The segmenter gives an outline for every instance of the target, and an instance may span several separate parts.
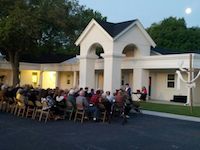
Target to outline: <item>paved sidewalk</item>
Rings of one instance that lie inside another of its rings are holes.
[[[169,118],[182,120],[189,121],[200,122],[200,118],[198,117],[187,116],[181,115],[172,114],[168,113],[159,112],[144,110],[142,110],[143,114],[151,115],[156,116]]]

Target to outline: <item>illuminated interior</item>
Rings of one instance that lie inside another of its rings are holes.
[[[37,83],[38,79],[38,77],[37,72],[33,72],[32,75],[32,81],[35,85]]]
[[[48,88],[52,88],[53,90],[56,86],[56,72],[52,71],[44,71],[43,73],[42,88],[47,89]]]

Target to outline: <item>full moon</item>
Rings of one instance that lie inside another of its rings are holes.
[[[189,15],[190,14],[192,13],[192,9],[190,8],[186,8],[185,11],[185,13]]]

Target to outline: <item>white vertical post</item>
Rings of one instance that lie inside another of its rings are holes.
[[[73,74],[73,86],[74,88],[77,87],[77,71],[74,71]]]
[[[134,70],[133,77],[133,81],[134,85],[132,86],[134,86],[134,90],[141,89],[143,85],[144,86],[147,88],[148,88],[149,84],[148,86],[149,82],[149,70],[141,69],[142,68],[137,68],[135,69]]]
[[[59,87],[59,75],[60,75],[58,71],[56,71],[56,76],[55,83],[55,87]]]
[[[87,56],[81,57],[83,56],[78,56],[78,57],[80,61],[80,67],[79,65],[80,75],[79,73],[80,82],[79,86],[81,87],[85,87],[88,86],[90,88],[94,88],[95,86],[95,73],[94,69],[95,61],[97,58],[96,56]]]
[[[115,90],[120,88],[121,84],[121,63],[123,55],[110,55],[102,54],[102,55],[104,58],[104,91],[109,91],[114,92]]]
[[[190,54],[190,63],[189,76],[190,84],[193,78],[194,73],[193,75],[193,69],[192,64],[193,66],[192,61],[192,54]],[[192,109],[193,105],[193,96],[192,87],[190,87],[190,99],[191,113],[193,109],[193,107]]]
[[[42,84],[43,82],[43,71],[40,71],[39,78],[39,86],[38,84],[39,88],[43,88]]]
[[[133,87],[134,89],[132,90],[136,92],[137,89],[140,89],[141,91],[142,86],[145,86],[148,90],[149,82],[149,70],[144,69],[140,68],[136,68],[135,70],[134,68],[133,75]]]

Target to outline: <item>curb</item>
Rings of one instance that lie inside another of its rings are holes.
[[[198,117],[187,116],[181,115],[172,114],[168,113],[159,112],[144,110],[142,110],[142,113],[148,115],[156,116],[163,117],[167,118],[176,119],[187,121],[200,122],[200,118]]]

